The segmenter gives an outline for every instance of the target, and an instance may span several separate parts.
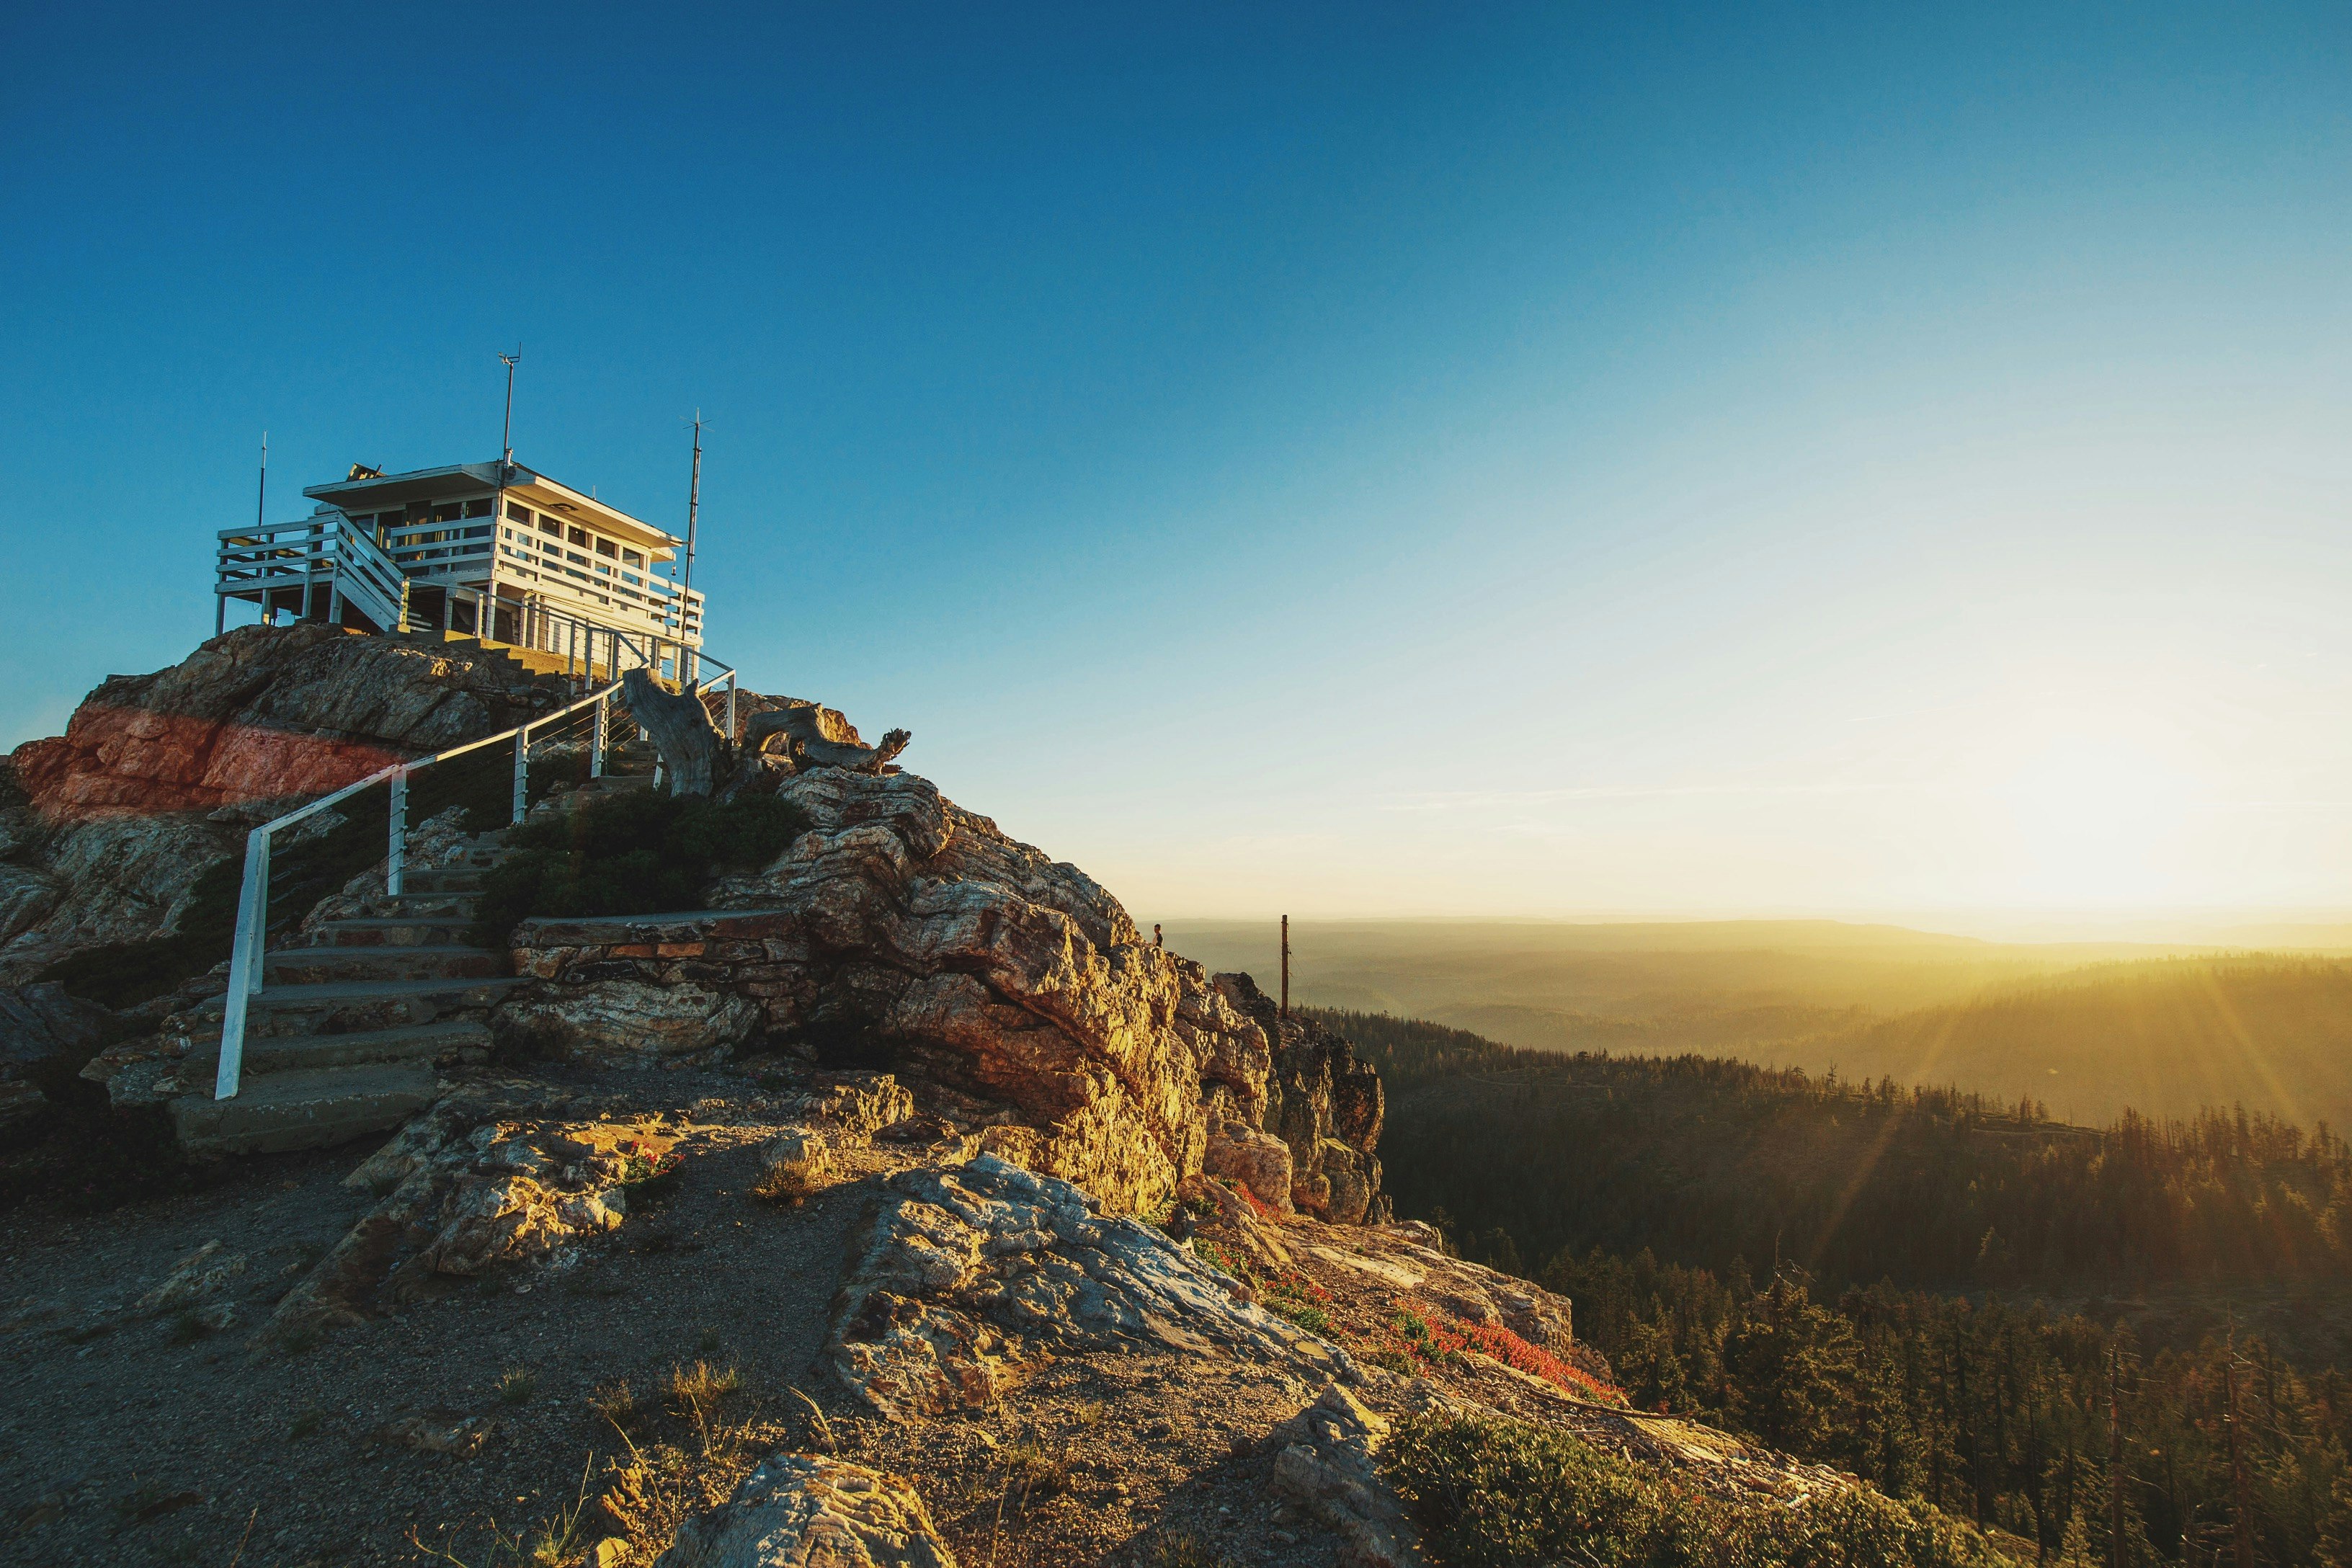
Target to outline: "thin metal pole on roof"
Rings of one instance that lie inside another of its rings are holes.
[[[520,358],[520,344],[512,355],[502,353],[498,356],[507,367],[507,380],[504,425],[502,431],[502,465],[512,466],[511,426],[511,416],[515,371]]]
[[[481,599],[477,607],[476,638],[486,644],[494,637],[499,544],[507,523],[505,492],[512,475],[511,416],[515,371],[520,357],[520,343],[513,353],[498,355],[508,370],[501,460],[492,507],[491,547]]]
[[[698,509],[699,468],[702,454],[700,433],[703,424],[698,408],[694,420],[694,440],[690,484],[688,524],[686,541],[684,578],[678,604],[680,679],[682,689],[691,695],[698,684],[698,668],[688,670],[689,662],[698,667],[698,657],[688,653],[688,617],[690,613],[691,576],[695,555]]]
[[[266,526],[267,444],[267,429],[262,434],[257,502],[257,532]],[[261,598],[264,624],[272,624],[273,618],[269,595],[265,586]],[[215,632],[225,628],[226,597],[221,600]]]

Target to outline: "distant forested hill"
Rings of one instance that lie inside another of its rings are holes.
[[[2192,1118],[2207,1106],[2238,1106],[2305,1127],[2352,1128],[2352,962],[2340,954],[2248,952],[2184,947],[1998,943],[1894,928],[1815,921],[1594,925],[1530,921],[1294,922],[1294,996],[1317,1005],[1434,1021],[1507,1045],[1564,1052],[1716,1057],[1928,1088],[1953,1084],[2007,1101],[2030,1096],[2063,1121],[2105,1122],[2127,1107],[2155,1118]],[[1272,970],[1273,929],[1176,926],[1169,940],[1214,967]]]
[[[1531,1266],[1562,1250],[1654,1251],[1675,1263],[1766,1273],[1780,1258],[1828,1280],[1958,1289],[2134,1289],[2151,1285],[2352,1281],[2352,1150],[2340,1139],[2256,1114],[2210,1109],[2190,1119],[2158,1121],[2129,1113],[2104,1131],[2051,1123],[2036,1103],[2007,1103],[1964,1092],[1827,1079],[1716,1058],[1523,1052],[1428,1023],[1328,1012],[1317,1015],[1357,1041],[1391,1079],[1390,1123],[1380,1150],[1401,1212],[1424,1217],[1442,1209],[1479,1244]]]
[[[2237,1105],[2307,1127],[2352,1125],[2352,964],[2334,960],[2252,955],[2095,964],[2024,984],[1991,988],[1969,999],[1787,1042],[1776,1055],[1785,1062],[1913,1083],[1958,1083],[1998,1098],[2032,1096],[2071,1120],[2106,1121],[2128,1107],[2156,1116],[2188,1116],[2210,1105]]]

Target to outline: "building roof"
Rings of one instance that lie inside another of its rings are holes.
[[[348,512],[364,512],[499,488],[500,465],[494,461],[364,477],[305,488],[302,495]],[[508,494],[534,508],[663,552],[683,542],[680,538],[517,463],[506,467]]]

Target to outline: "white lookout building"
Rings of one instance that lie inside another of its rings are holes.
[[[216,630],[225,629],[229,600],[254,603],[269,624],[289,616],[369,633],[473,638],[517,651],[531,666],[583,675],[644,666],[670,681],[696,675],[703,633],[703,599],[653,570],[675,563],[685,541],[521,465],[493,461],[389,474],[356,466],[343,481],[307,488],[316,511],[300,521],[219,531]]]

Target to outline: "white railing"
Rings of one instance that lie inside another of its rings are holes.
[[[397,897],[404,891],[408,777],[419,771],[510,739],[515,742],[511,821],[520,824],[526,813],[530,736],[577,712],[592,710],[590,776],[603,775],[611,705],[619,687],[615,681],[565,707],[509,730],[427,756],[399,763],[253,829],[248,835],[223,1016],[223,1028],[214,1098],[231,1099],[238,1092],[249,998],[262,989],[268,948],[271,841],[274,835],[377,784],[390,783],[386,893]]]
[[[234,1098],[238,1091],[249,998],[262,989],[268,948],[271,843],[272,836],[379,783],[390,783],[385,893],[395,898],[404,892],[408,779],[417,772],[511,739],[514,746],[510,822],[521,824],[527,812],[530,751],[533,731],[545,732],[569,716],[589,710],[590,777],[603,776],[614,699],[621,688],[616,678],[563,708],[510,729],[424,757],[396,763],[257,827],[248,834],[224,1011],[215,1099]],[[678,668],[693,676],[698,689],[724,679],[727,685],[725,731],[730,742],[737,738],[737,671],[690,647]],[[628,645],[642,667],[651,663],[658,674],[659,643],[648,651]],[[626,642],[625,635],[598,628]]]
[[[327,512],[292,522],[219,531],[216,551],[216,596],[257,598],[266,612],[273,608],[271,595],[291,591],[300,595],[297,615],[309,616],[310,589],[322,584],[354,604],[379,626],[389,631],[400,616],[404,574],[370,534],[339,512]]]

